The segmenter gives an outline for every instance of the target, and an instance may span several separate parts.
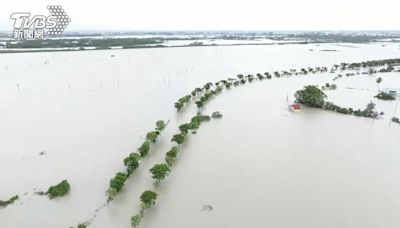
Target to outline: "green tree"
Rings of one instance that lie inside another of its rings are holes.
[[[110,201],[114,199],[118,193],[117,189],[113,188],[114,187],[109,187],[106,192],[106,196],[108,197],[108,201]]]
[[[17,199],[18,201],[19,197],[20,196],[16,195],[12,197],[6,201],[4,201],[0,200],[0,208],[2,207],[6,207],[11,204],[13,204]]]
[[[179,152],[179,148],[175,146],[174,146],[170,149],[171,150],[167,152],[167,155],[175,158],[176,157],[178,152]]]
[[[58,184],[54,186],[52,186],[48,189],[47,194],[48,194],[50,199],[54,199],[53,198],[65,196],[70,190],[70,185],[67,180],[63,180]]]
[[[204,102],[202,101],[196,101],[195,103],[198,108],[200,108],[204,106]]]
[[[175,142],[179,145],[180,145],[185,141],[186,137],[186,135],[182,133],[178,134],[175,134],[171,140],[171,141]]]
[[[187,95],[183,97],[178,100],[178,102],[183,104],[189,101],[191,97],[191,95]]]
[[[168,165],[166,164],[155,164],[150,170],[150,171],[152,174],[152,178],[156,180],[156,183],[160,183],[161,181],[165,179],[166,175],[167,177],[171,171]]]
[[[305,86],[303,90],[300,90],[295,93],[295,97],[297,101],[298,102],[306,105],[311,107],[315,107],[322,108],[324,105],[326,96],[317,86],[310,85],[306,86]]]
[[[127,176],[126,174],[122,172],[118,172],[114,178],[110,180],[110,187],[114,188],[119,192],[122,188],[127,178]]]
[[[174,105],[174,107],[178,110],[176,111],[180,111],[183,106],[183,104],[179,102],[176,102]]]
[[[213,87],[213,83],[209,82],[207,82],[204,86],[203,88],[207,90],[209,90],[212,85]]]
[[[190,129],[192,129],[191,126],[192,125],[188,123],[184,123],[186,124],[183,124],[179,126],[179,130],[184,134],[187,134]]]
[[[202,89],[200,88],[195,88],[191,93],[192,96],[196,96],[198,93],[202,92]]]
[[[375,109],[376,104],[371,101],[371,102],[368,103],[365,110],[367,113],[373,113]]]
[[[200,126],[202,121],[202,117],[201,115],[197,115],[193,117],[192,118],[190,124],[190,128],[193,130],[198,129]]]
[[[175,146],[173,147],[166,153],[165,160],[170,167],[172,165],[174,161],[177,156],[178,151],[179,151],[178,147]]]
[[[132,174],[134,170],[136,170],[138,167],[140,163],[140,161],[141,155],[137,153],[131,153],[129,156],[124,159],[124,164],[127,168],[127,170],[128,176]]]
[[[142,205],[142,210],[149,208],[154,205],[156,200],[158,196],[158,194],[152,191],[147,190],[141,194],[140,198]]]
[[[160,120],[156,122],[156,130],[158,131],[162,131],[165,127],[166,126],[163,120]]]
[[[156,142],[157,139],[159,135],[159,132],[157,131],[152,131],[148,133],[147,132],[146,139],[147,140],[153,143]]]
[[[110,201],[111,200],[112,200],[118,192],[120,192],[124,185],[128,175],[122,172],[118,172],[115,176],[115,177],[110,180],[110,184],[109,188],[106,193],[108,196]]]
[[[148,152],[150,149],[150,142],[147,141],[143,143],[139,149],[139,152],[142,157],[145,157],[148,153]]]
[[[137,227],[140,225],[142,217],[139,215],[135,215],[131,217],[131,223],[132,227],[136,228]]]

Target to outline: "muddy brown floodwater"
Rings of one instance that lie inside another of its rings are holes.
[[[213,82],[242,73],[251,74],[306,67],[327,66],[338,63],[400,57],[399,44],[359,44],[349,47],[332,44],[242,46],[111,50],[104,51],[0,54],[0,67],[0,199],[4,200],[18,193],[22,199],[0,211],[0,228],[66,228],[88,220],[105,201],[105,194],[109,181],[117,171],[123,170],[122,159],[141,144],[147,131],[153,129],[155,120],[172,120],[137,171],[127,182],[121,194],[106,207],[99,211],[90,228],[130,228],[130,217],[138,212],[140,192],[152,188],[152,179],[148,171],[153,164],[162,162],[165,153],[173,145],[169,140],[177,131],[177,126],[191,117],[197,111],[193,103],[176,115],[173,104],[177,99],[209,81]],[[304,108],[300,113],[288,113],[286,97],[293,101],[293,93],[304,85],[331,82],[336,75],[327,73],[254,82],[224,92],[209,102],[203,113],[222,112],[223,118],[207,122],[183,145],[181,154],[171,174],[158,188],[159,197],[155,207],[147,211],[141,225],[142,228],[286,227],[318,228],[323,227],[368,227],[400,227],[400,165],[400,125],[389,124],[399,101],[381,101],[373,98],[379,89],[375,77],[367,76],[344,77],[334,82],[339,88],[334,91],[327,91],[328,99],[339,105],[363,109],[369,101],[375,101],[378,110],[387,113],[383,119],[375,120]],[[71,184],[71,193],[63,198],[52,200],[32,193],[44,189],[66,178]],[[383,79],[381,88],[400,87],[400,73],[377,74]],[[339,50],[335,52],[318,51],[326,49]],[[204,210],[204,206],[211,206],[213,210]]]

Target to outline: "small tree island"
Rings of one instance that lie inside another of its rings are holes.
[[[320,108],[326,110],[334,111],[339,113],[357,116],[372,118],[378,118],[379,115],[375,110],[375,104],[372,102],[368,103],[364,110],[357,109],[359,110],[355,110],[352,108],[347,108],[339,106],[331,102],[326,102],[325,100],[327,97],[325,93],[320,89],[316,86],[312,85],[304,86],[304,89],[297,91],[295,94],[296,101],[309,107]],[[384,113],[379,114],[382,115]]]
[[[326,94],[316,86],[312,85],[307,85],[309,86],[305,86],[303,90],[298,90],[295,94],[296,101],[300,103],[310,107],[323,108],[323,107],[325,103],[325,98],[327,98]]]
[[[58,184],[54,186],[49,187],[47,193],[50,199],[52,199],[58,197],[62,197],[69,193],[70,189],[70,185],[67,180],[63,180]]]

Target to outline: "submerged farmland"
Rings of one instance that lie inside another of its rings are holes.
[[[374,98],[382,89],[400,85],[400,79],[396,63],[385,63],[373,66],[351,65],[371,60],[394,59],[400,55],[397,45],[357,44],[357,48],[323,44],[327,47],[308,45],[217,47],[107,51],[97,51],[81,53],[31,53],[22,64],[17,62],[17,55],[0,57],[7,67],[1,70],[5,77],[2,87],[3,117],[11,120],[3,125],[2,137],[6,140],[0,144],[2,160],[6,161],[0,170],[14,175],[0,177],[7,188],[1,188],[1,196],[21,195],[20,199],[0,212],[0,224],[6,226],[28,227],[28,221],[14,219],[21,216],[38,226],[45,219],[50,227],[67,227],[89,221],[89,227],[129,227],[138,221],[131,215],[140,214],[141,202],[146,202],[145,191],[156,192],[156,197],[151,198],[141,221],[140,227],[237,227],[266,225],[284,227],[319,227],[333,220],[346,220],[350,227],[371,224],[371,221],[389,221],[389,227],[400,224],[395,215],[399,186],[394,179],[399,175],[397,156],[399,126],[390,120],[395,117],[398,100],[387,101]],[[338,88],[324,91],[328,101],[340,106],[363,110],[370,101],[374,102],[376,111],[384,112],[381,119],[358,117],[307,107],[300,113],[288,112],[288,103],[295,101],[294,94],[308,84],[321,87],[333,82]],[[105,193],[115,173],[127,170],[122,161],[148,139],[152,142],[150,151],[118,194],[108,205],[98,209],[107,199]],[[44,189],[62,179],[68,179],[72,189],[68,195],[55,201],[32,195],[32,188]],[[154,128],[154,122],[160,119],[170,122],[155,139],[148,131]],[[223,115],[222,119],[212,119],[199,125],[197,119],[199,110],[205,117],[219,110]],[[309,49],[325,48],[336,47],[339,52],[310,52]],[[175,146],[180,146],[177,154],[169,151]],[[394,70],[379,71],[392,65]],[[171,166],[169,171],[163,166],[164,162]],[[176,102],[182,102],[177,113]],[[36,171],[26,173],[27,167]],[[30,68],[33,74],[24,74]],[[243,218],[232,221],[233,216]]]

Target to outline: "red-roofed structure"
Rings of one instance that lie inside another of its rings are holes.
[[[295,112],[300,111],[301,111],[301,107],[299,103],[295,103],[289,106],[289,108],[290,110]]]

